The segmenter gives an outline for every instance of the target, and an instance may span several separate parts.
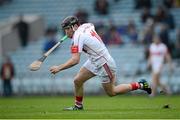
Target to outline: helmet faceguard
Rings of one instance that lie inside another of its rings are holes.
[[[79,19],[78,21],[77,17],[73,16],[69,16],[65,18],[61,24],[61,26],[64,30],[65,29],[69,28],[76,24],[79,25]]]

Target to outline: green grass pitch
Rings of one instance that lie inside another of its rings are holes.
[[[0,98],[0,119],[7,118],[11,118],[11,119],[15,118],[20,119],[18,118],[33,119],[38,118],[45,119],[52,118],[50,119],[56,118],[67,119],[65,118],[72,119],[123,119],[127,118],[132,119],[155,119],[153,118],[160,119],[180,119],[180,96],[173,96],[169,97],[161,96],[153,98],[150,98],[146,96],[131,96],[118,96],[114,97],[102,96],[85,96],[84,101],[84,105],[85,111],[63,111],[62,109],[69,106],[73,105],[73,97],[69,96],[50,96],[44,97],[40,96],[34,97],[22,97],[4,98]],[[170,104],[171,109],[163,109],[162,106],[167,103]]]

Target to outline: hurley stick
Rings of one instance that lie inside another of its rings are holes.
[[[63,38],[50,49],[45,53],[44,53],[42,57],[37,60],[36,60],[29,65],[29,69],[32,71],[36,71],[40,69],[41,65],[45,59],[49,56],[50,52],[51,54],[52,52],[53,51],[63,42],[69,37],[65,36]]]

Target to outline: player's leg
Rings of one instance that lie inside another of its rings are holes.
[[[95,76],[93,73],[84,67],[82,67],[79,72],[75,77],[74,80],[75,94],[76,97],[83,97],[83,85],[86,81]]]
[[[161,76],[159,76],[158,83],[158,84],[161,89],[161,91],[168,95],[169,94],[171,94],[169,87],[165,84],[161,83]]]
[[[102,85],[104,89],[107,94],[107,95],[111,96],[111,97],[116,95],[119,94],[125,93],[131,91],[132,89],[131,85],[129,84],[122,84],[115,86],[114,84],[115,78],[116,80],[115,75],[113,75],[113,79],[112,77],[111,81],[107,82],[103,82]],[[107,79],[109,78],[105,77],[103,78],[107,78]]]
[[[159,84],[160,73],[153,73],[152,76],[152,92],[151,96],[155,96],[157,91],[157,88],[160,83]]]
[[[161,77],[162,65],[158,65],[154,66],[154,68],[152,78],[153,79],[152,82],[152,87],[153,89],[152,96],[156,96],[155,95],[157,91],[158,86],[162,89],[160,90],[167,94],[170,94],[170,90],[169,89],[166,85],[161,83]]]
[[[139,82],[135,82],[127,84],[120,84],[116,86],[115,86],[113,82],[106,83],[102,83],[102,85],[106,93],[110,96],[114,96],[118,94],[123,94],[129,92],[129,91],[133,91],[139,89],[146,91],[148,94],[151,94],[151,89],[148,84],[144,79],[140,80]]]
[[[163,66],[164,65],[159,63],[156,63],[152,64],[152,94],[151,95],[152,97],[156,95],[157,90],[158,86],[162,88],[161,89],[165,92],[166,92],[166,86],[164,86],[164,85],[160,83],[160,79]]]
[[[103,81],[102,84],[105,91],[109,96],[114,96],[118,94],[122,94],[127,92],[139,89],[145,90],[149,95],[151,93],[151,89],[146,81],[146,80],[143,79],[138,82],[134,82],[129,84],[120,84],[116,86],[114,85],[116,78],[116,77],[115,73],[112,73],[108,65],[106,63],[105,66],[103,66],[105,70],[108,75],[109,76],[102,77],[103,80],[101,81]]]
[[[63,110],[79,110],[83,109],[83,103],[82,105],[83,99],[83,85],[86,81],[95,76],[93,73],[84,67],[83,66],[75,77],[74,79],[74,83],[75,91],[74,90],[75,94],[74,92],[75,96],[75,106],[73,107],[66,108]]]

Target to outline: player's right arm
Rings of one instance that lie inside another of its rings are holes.
[[[63,64],[57,66],[53,66],[50,68],[50,72],[54,74],[56,74],[56,73],[66,69],[70,68],[79,63],[80,59],[80,53],[73,53],[71,58],[66,62]]]

